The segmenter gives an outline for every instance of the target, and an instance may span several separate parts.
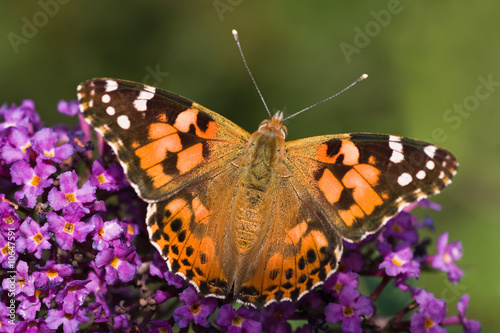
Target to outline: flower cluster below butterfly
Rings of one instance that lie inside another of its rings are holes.
[[[105,138],[116,154],[131,184],[142,199],[148,203],[147,226],[151,242],[166,261],[170,270],[186,279],[205,297],[232,298],[241,303],[260,308],[273,302],[287,300],[296,301],[335,272],[343,250],[343,241],[358,242],[377,231],[392,217],[410,203],[437,193],[450,183],[457,170],[457,161],[451,153],[434,145],[398,136],[366,133],[326,135],[285,142],[286,131],[281,111],[262,123],[252,135],[220,115],[188,99],[160,89],[128,81],[113,79],[92,79],[78,86],[80,109],[88,123]]]

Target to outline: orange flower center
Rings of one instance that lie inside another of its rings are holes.
[[[194,304],[190,306],[190,311],[191,311],[193,315],[197,315],[201,310],[200,305],[200,303],[194,303]]]
[[[242,322],[243,322],[243,318],[237,315],[232,319],[232,325],[237,326],[241,326]]]
[[[432,327],[434,326],[434,322],[428,316],[424,323],[424,326],[426,330],[428,330]]]
[[[351,317],[354,313],[354,311],[352,307],[350,306],[346,306],[348,307],[343,307],[343,312],[344,316],[349,317]]]
[[[75,202],[76,202],[76,197],[74,193],[67,193],[65,196],[65,198],[68,203]]]
[[[53,269],[49,269],[47,272],[48,277],[51,279],[53,279],[58,276],[58,272],[57,271]]]
[[[44,240],[43,236],[39,233],[32,237],[32,238],[37,244],[39,244]]]
[[[120,260],[120,259],[115,256],[115,258],[114,256],[110,262],[110,265],[115,268],[117,268],[119,265],[121,261]]]
[[[392,261],[393,264],[397,266],[402,266],[404,263],[404,261],[403,261],[399,258],[396,256],[395,256]]]
[[[30,181],[29,184],[30,185],[35,187],[39,185],[41,181],[41,178],[35,175],[34,175]]]
[[[103,184],[101,183],[106,183],[108,182],[104,175],[105,174],[102,174],[98,176],[97,179],[99,182],[99,183]]]
[[[74,224],[69,222],[65,222],[64,229],[65,232],[69,234],[72,234],[74,230]]]

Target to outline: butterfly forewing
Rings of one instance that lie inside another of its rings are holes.
[[[457,169],[457,162],[453,155],[447,151],[428,143],[395,136],[376,134],[359,133],[316,137],[289,142],[287,146],[288,162],[291,168],[301,181],[309,181],[308,192],[327,214],[327,220],[334,224],[341,236],[350,241],[358,241],[379,229],[391,217],[401,210],[407,204],[437,193],[450,182]]]
[[[109,79],[94,79],[82,83],[78,89],[78,96],[82,112],[88,122],[104,137],[114,150],[127,173],[128,178],[143,199],[150,202],[162,199],[210,169],[212,163],[219,164],[235,158],[234,154],[241,153],[249,134],[225,118],[183,97],[149,86],[123,80]]]

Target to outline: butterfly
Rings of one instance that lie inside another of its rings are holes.
[[[256,132],[250,134],[226,118],[184,97],[150,86],[118,79],[97,78],[78,85],[78,98],[84,118],[112,147],[125,171],[130,183],[141,198],[148,203],[146,222],[150,240],[166,262],[169,270],[190,282],[202,296],[224,299],[232,297],[238,302],[260,308],[276,301],[296,301],[312,289],[320,285],[336,270],[343,251],[343,241],[358,242],[377,231],[392,217],[410,203],[437,193],[450,183],[457,170],[457,161],[451,153],[432,144],[397,136],[370,133],[323,135],[285,142],[287,133],[282,112],[278,112],[260,124]]]

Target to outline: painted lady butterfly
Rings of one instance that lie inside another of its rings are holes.
[[[86,119],[112,146],[137,194],[148,203],[147,223],[150,239],[167,263],[170,270],[186,279],[203,295],[225,299],[231,294],[239,302],[257,307],[265,306],[274,301],[297,300],[310,290],[320,285],[336,270],[343,251],[343,241],[357,242],[376,232],[407,204],[436,193],[449,184],[457,169],[457,162],[452,154],[431,144],[397,136],[365,133],[326,135],[285,142],[286,131],[282,111],[262,122],[257,131],[250,134],[220,115],[183,97],[149,86],[117,79],[91,79],[77,87],[81,111]]]

